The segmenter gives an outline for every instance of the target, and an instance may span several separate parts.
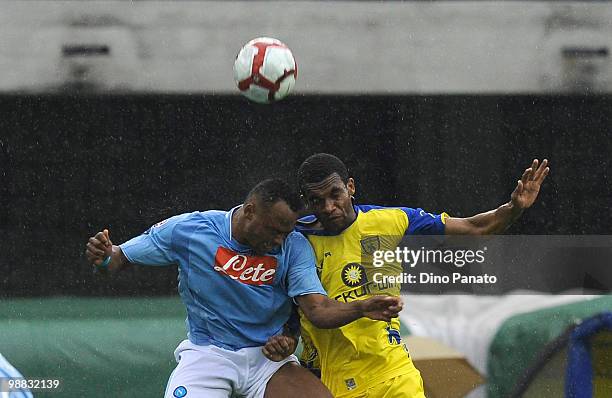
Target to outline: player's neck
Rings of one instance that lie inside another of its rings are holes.
[[[346,216],[343,221],[343,225],[342,225],[338,228],[330,229],[328,230],[337,233],[339,233],[343,231],[349,227],[353,224],[357,217],[357,214],[354,208],[355,207],[351,205],[351,209],[347,211]],[[325,229],[327,228],[322,228]]]
[[[346,223],[343,228],[344,229],[348,228],[356,219],[357,217],[357,213],[353,205],[351,205],[351,207],[349,211],[347,213]]]
[[[243,208],[241,207],[234,211],[231,218],[231,227],[232,235],[231,237],[243,245],[248,245],[248,241],[245,237],[244,224],[244,217]]]

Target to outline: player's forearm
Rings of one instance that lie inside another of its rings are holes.
[[[329,329],[341,327],[358,319],[364,316],[364,312],[360,301],[354,301],[350,303],[342,303],[326,298],[327,299],[316,306],[311,308],[306,315],[312,324],[317,327],[323,329]]]
[[[497,234],[506,230],[522,213],[522,209],[518,209],[509,202],[493,210],[470,217],[466,219],[473,227],[468,230],[467,234],[485,235],[488,234]]]

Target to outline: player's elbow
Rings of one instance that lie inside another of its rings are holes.
[[[305,317],[316,327],[322,329],[330,329],[340,327],[347,323],[342,321],[342,312],[338,310],[342,305],[328,298],[327,296],[319,294],[312,294],[298,297],[298,303]]]

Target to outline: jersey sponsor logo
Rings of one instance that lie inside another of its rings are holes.
[[[350,263],[345,265],[341,273],[342,280],[346,286],[353,287],[361,286],[367,282],[367,277],[365,268],[361,264],[355,263]]]
[[[277,260],[274,256],[249,256],[241,254],[227,248],[219,247],[216,253],[214,270],[244,284],[253,285],[272,285],[276,274]]]
[[[400,284],[392,283],[377,283],[365,281],[361,285],[352,289],[333,296],[333,299],[337,301],[347,302],[347,303],[373,294],[384,293],[394,295],[398,295],[399,293]]]
[[[362,297],[367,297],[365,296],[371,295],[371,289],[374,284],[371,281],[359,287],[346,292],[344,292],[334,297],[335,301],[350,302],[356,300]]]

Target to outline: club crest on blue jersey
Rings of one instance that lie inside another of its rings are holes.
[[[181,398],[186,396],[187,395],[187,391],[186,387],[182,386],[178,386],[173,392],[173,396],[177,398]]]

